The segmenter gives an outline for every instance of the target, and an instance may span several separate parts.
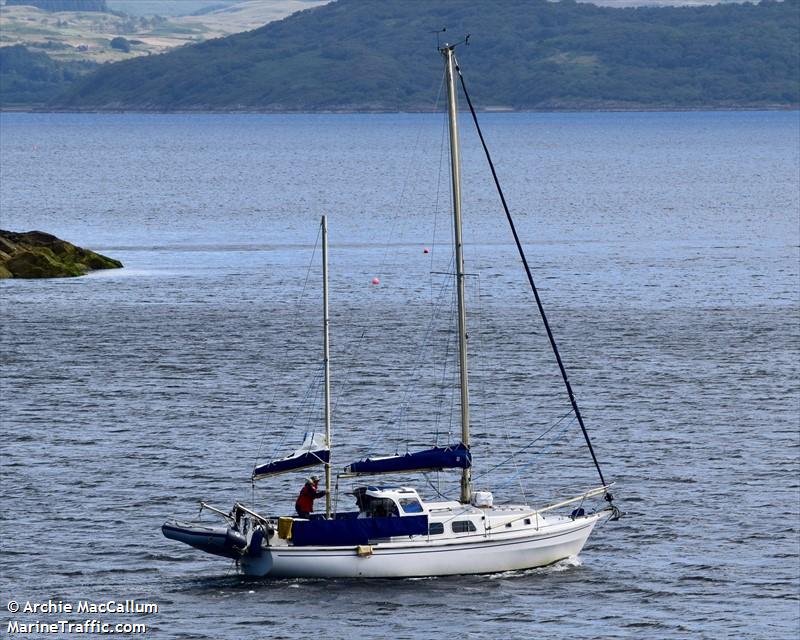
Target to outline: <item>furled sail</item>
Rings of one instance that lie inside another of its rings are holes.
[[[345,468],[345,473],[357,475],[420,471],[432,471],[450,468],[459,468],[463,469],[471,467],[471,454],[468,447],[462,443],[445,447],[436,447],[427,450],[401,455],[371,458],[352,463]]]
[[[302,446],[293,453],[287,456],[256,467],[253,472],[253,479],[256,480],[271,476],[322,464],[328,463],[330,459],[330,451],[324,434],[313,432],[309,432],[305,434]]]

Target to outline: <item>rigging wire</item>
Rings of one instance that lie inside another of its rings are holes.
[[[452,440],[453,434],[453,427],[456,404],[457,384],[455,384],[458,369],[454,366],[449,374],[452,378],[453,384],[448,385],[447,372],[447,361],[446,359],[443,371],[443,384],[450,388],[450,401],[448,421],[448,430],[447,441]],[[455,285],[452,290],[450,312],[450,316],[453,320],[457,314],[457,298]],[[455,331],[449,330],[447,336],[447,353],[446,355],[449,361],[449,352],[450,348],[455,342]]]
[[[298,421],[308,423],[311,419],[307,417],[305,421],[300,419],[305,413],[309,413],[309,408],[313,403],[308,401],[313,392],[315,398],[320,395],[319,387],[324,370],[324,365],[320,364],[318,367],[306,389],[302,398],[297,404],[297,408],[292,414],[289,424],[283,431],[273,450],[272,455],[269,462],[274,461],[278,456],[284,445],[287,434],[292,433],[294,427]]]
[[[438,224],[438,217],[440,206],[441,189],[444,159],[444,153],[447,136],[447,121],[446,112],[442,112],[442,119],[439,158],[439,165],[437,175],[436,193],[433,212],[434,218],[432,233],[430,260],[431,266],[429,270],[434,271],[435,250]],[[431,302],[434,303],[433,292],[433,281],[431,278]],[[444,74],[443,76],[439,91],[441,92],[441,86],[444,82]],[[450,186],[448,181],[448,189]]]
[[[545,328],[575,415],[583,433],[584,437],[603,487],[607,485],[586,428],[559,352],[531,271],[497,175],[493,162],[482,132],[459,65],[456,60],[455,67],[474,123],[493,177],[495,185],[514,238],[517,249],[525,269],[543,324]],[[607,491],[603,498],[610,503],[614,500],[611,493]]]
[[[422,135],[422,128],[417,129],[417,136],[410,155],[409,168],[405,173],[403,182],[400,193],[397,199],[398,202],[403,202],[405,197],[406,190],[409,185],[411,175],[413,170],[411,166],[414,162]],[[382,273],[386,266],[389,252],[392,247],[391,241],[394,236],[396,227],[401,216],[397,212],[392,220],[387,242],[383,257],[379,265],[378,272]],[[441,80],[439,86],[435,100],[433,110],[437,112],[439,102],[444,84],[444,72]],[[395,211],[400,212],[399,206]]]
[[[318,231],[310,260],[307,268],[303,286],[295,301],[294,316],[291,323],[295,326],[300,315],[300,302],[305,294],[310,276],[321,234],[321,226]],[[253,465],[254,471],[258,464],[258,460],[260,456],[266,436],[266,428],[268,421],[266,421],[264,430],[261,437]],[[277,384],[271,398],[266,412],[268,417],[273,408],[279,391]],[[280,441],[281,445],[285,439],[288,429],[284,430]],[[277,454],[273,453],[272,461]]]
[[[446,399],[446,389],[451,388],[451,394],[454,393],[452,386],[448,384],[448,365],[450,362],[450,349],[453,342],[453,335],[452,331],[446,331],[444,339],[444,353],[441,365],[441,379],[436,392],[436,405],[434,422],[435,428],[435,443],[438,447],[439,439],[439,429],[443,411],[443,407]],[[449,298],[450,302],[449,312],[447,316],[451,321],[455,313],[455,294],[454,283],[452,279],[448,278],[444,280],[448,288],[452,287]],[[452,433],[452,428],[448,427],[448,444]],[[452,396],[451,399],[451,409],[450,422],[452,422]],[[454,258],[452,255],[450,264],[452,267]]]
[[[446,113],[442,112],[439,158],[439,164],[437,174],[436,194],[433,211],[434,217],[431,242],[430,265],[430,275],[434,273],[435,258],[438,253],[436,249],[436,244],[442,180],[445,144],[447,136],[447,122]],[[444,385],[435,390],[433,400],[435,405],[434,422],[434,444],[438,447],[439,437],[439,425],[444,397]],[[429,281],[430,285],[431,305],[442,303],[443,297],[434,297],[434,280],[432,276]],[[431,360],[431,379],[435,381],[437,377],[437,364],[435,355],[438,351],[434,351]],[[445,354],[449,353],[449,334],[445,343]],[[440,88],[444,83],[446,74],[443,73]],[[446,368],[447,361],[446,354],[443,369],[443,375]],[[450,264],[454,262],[454,257],[451,253]],[[450,265],[445,271],[451,271]]]
[[[421,362],[430,341],[431,347],[433,342],[431,338],[436,325],[436,321],[443,306],[442,304],[435,304],[431,311],[431,316],[419,346],[419,353],[416,362]],[[403,425],[405,420],[405,414],[410,404],[412,388],[413,384],[420,379],[422,372],[422,368],[418,367],[412,377],[406,385],[398,410],[396,420],[399,425]],[[446,289],[452,285],[452,281],[446,278],[441,286],[439,299],[441,300]],[[408,442],[408,432],[406,426],[406,442]]]
[[[310,425],[315,414],[319,412],[317,405],[321,403],[323,391],[323,386],[320,382],[324,374],[324,363],[319,366],[307,388],[308,389],[303,399],[300,403],[300,408],[291,422],[287,431],[291,431],[298,421],[306,426]]]
[[[541,451],[537,452],[535,455],[541,456],[548,452],[564,435],[574,423],[573,419],[564,425],[544,446]],[[520,478],[521,476],[526,470],[535,465],[536,461],[533,457],[528,463],[524,465],[512,476],[507,480],[496,487],[498,489],[504,488]]]
[[[473,350],[472,362],[475,363],[476,375],[472,377],[477,383],[477,397],[481,398],[481,402],[475,403],[472,409],[471,423],[474,425],[483,423],[485,426],[484,417],[484,403],[487,397],[486,390],[486,377],[485,358],[481,357],[483,348],[484,316],[480,272],[476,272],[474,298],[477,312],[474,316],[476,320],[474,330],[470,331],[470,344]],[[474,436],[471,443],[471,448],[475,447]]]
[[[441,493],[440,489],[436,486],[431,481],[428,473],[423,473],[424,478],[428,484],[433,490],[437,496],[447,501],[452,501],[453,499],[448,497]],[[437,471],[437,485],[438,483],[438,476],[440,475]]]
[[[521,448],[509,456],[480,475],[475,477],[475,479],[484,477],[511,461],[516,465],[514,456],[525,451],[531,447],[559,425],[568,417],[574,413],[570,410],[538,436]]]
[[[358,352],[371,326],[367,318],[365,320],[360,333],[344,350],[342,360],[352,361],[353,356]],[[419,129],[410,156],[408,169],[405,174],[400,194],[397,199],[398,202],[403,201],[415,163],[415,159],[422,135],[423,130]],[[397,207],[396,212],[391,224],[389,235],[389,239],[378,267],[378,274],[385,271],[389,256],[389,251],[393,248],[391,240],[394,234],[400,215],[401,208]],[[444,72],[439,82],[437,94],[434,104],[433,109],[437,111],[444,84]],[[350,380],[353,373],[352,367],[348,367],[345,371],[341,384],[342,387],[346,387]],[[374,430],[371,440],[374,442],[379,441],[379,430],[381,425],[380,421],[375,421]],[[331,413],[335,416],[339,403],[343,394],[338,394]]]

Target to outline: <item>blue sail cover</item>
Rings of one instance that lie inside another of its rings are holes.
[[[292,457],[279,460],[256,467],[253,474],[253,479],[260,479],[268,476],[280,474],[322,464],[329,462],[330,456],[330,450],[319,450]]]
[[[459,468],[463,469],[471,467],[471,454],[467,446],[462,443],[445,447],[435,447],[431,449],[403,455],[368,459],[353,463],[345,467],[345,473],[358,474],[376,474],[401,472],[441,470],[448,468]]]
[[[330,459],[330,451],[327,447],[323,434],[311,432],[305,434],[304,441],[301,447],[292,454],[283,458],[255,467],[252,476],[255,480],[270,476],[328,463]]]

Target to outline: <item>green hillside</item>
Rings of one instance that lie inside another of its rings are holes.
[[[0,59],[0,106],[5,108],[24,107],[29,105],[46,103],[65,90],[75,79],[96,67],[95,63],[83,61],[65,62],[55,61],[43,52],[33,52],[20,45],[2,48],[2,55]]]
[[[433,30],[446,26],[448,39],[472,33],[471,46],[458,49],[479,106],[524,109],[590,108],[669,108],[798,106],[800,102],[800,0],[695,7],[614,9],[566,0],[556,3],[540,0],[389,0],[378,2],[341,0],[287,17],[256,30],[177,49],[165,54],[106,65],[78,81],[53,104],[56,108],[191,110],[251,109],[255,110],[428,109],[441,73]]]

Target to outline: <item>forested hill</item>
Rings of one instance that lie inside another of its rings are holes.
[[[55,61],[43,52],[33,52],[20,45],[2,47],[0,55],[0,105],[5,107],[12,106],[40,105],[68,87],[79,77],[98,66],[94,63],[80,60],[63,62]]]
[[[229,110],[414,110],[431,108],[442,71],[433,30],[447,26],[446,41],[471,33],[470,46],[457,49],[472,94],[480,107],[521,109],[793,107],[800,105],[800,0],[692,7],[616,9],[566,0],[555,3],[544,0],[385,0],[378,2],[339,0],[251,31],[157,55],[110,64],[77,81],[53,106],[80,109]]]

